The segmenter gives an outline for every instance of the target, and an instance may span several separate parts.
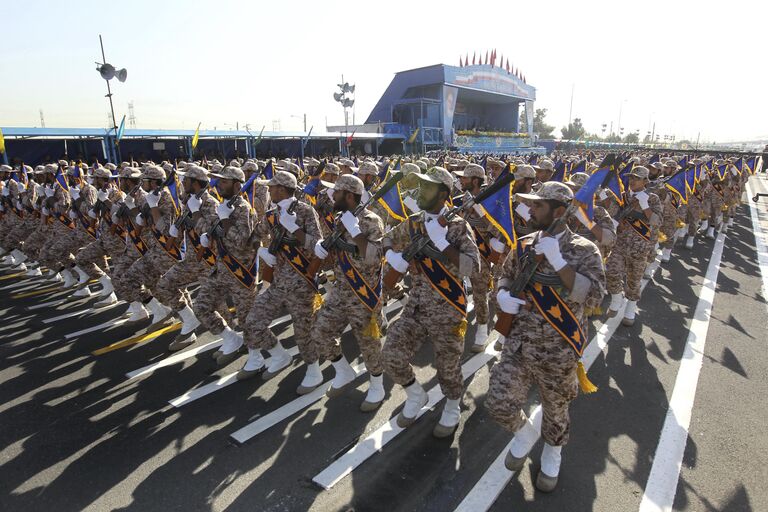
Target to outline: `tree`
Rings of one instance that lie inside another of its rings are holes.
[[[639,143],[639,135],[636,133],[628,133],[624,138],[624,142],[627,143],[635,144]]]
[[[547,112],[546,108],[543,109],[536,109],[533,122],[533,132],[537,133],[540,139],[548,139],[553,137],[553,132],[556,127],[546,124],[544,120]]]
[[[572,140],[578,140],[583,138],[586,132],[584,127],[580,118],[575,118],[568,126],[561,129],[562,137],[563,139]]]

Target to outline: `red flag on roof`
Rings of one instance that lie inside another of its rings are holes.
[[[473,53],[473,58],[472,65],[475,65],[476,61],[476,52]]]
[[[506,64],[506,70],[509,75],[510,72],[510,66],[508,58],[507,57]]]
[[[460,55],[459,63],[459,67],[463,67],[462,60],[461,56]]]
[[[488,51],[486,51],[485,60],[485,65],[488,65],[489,61],[489,55]]]

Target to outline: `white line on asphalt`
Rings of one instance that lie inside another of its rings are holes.
[[[104,323],[81,330],[73,333],[67,334],[63,337],[67,340],[79,337],[79,336],[93,332],[107,329],[111,327],[119,326],[128,321],[128,318],[120,318],[111,320]]]
[[[176,398],[169,400],[169,404],[178,408],[188,404],[198,399],[220,390],[236,382],[236,378],[237,372],[233,372],[222,377],[213,382],[191,390]],[[297,355],[299,351],[297,346],[286,350],[292,357]],[[265,365],[269,365],[271,357],[265,360]]]
[[[324,397],[332,382],[328,381],[310,393],[299,397],[271,412],[261,417],[230,435],[230,436],[240,443],[244,443],[259,434],[265,431],[296,413],[310,406]],[[357,378],[368,371],[363,363],[353,367]]]
[[[761,220],[768,223],[768,219],[763,220],[763,213],[758,208],[756,203],[752,201],[753,193],[753,189],[751,186],[751,182],[747,182],[748,201],[755,240],[759,266],[762,278],[762,293],[765,300],[768,301],[768,243],[765,238],[766,234],[762,227]]]
[[[676,493],[693,408],[697,385],[701,369],[706,340],[720,267],[725,235],[722,231],[718,236],[711,256],[692,321],[664,423],[651,470],[639,510],[643,512],[654,511],[671,511]]]
[[[511,440],[458,506],[455,512],[466,512],[487,511],[493,504],[515,474],[507,469],[503,462],[511,446]],[[607,320],[598,330],[585,349],[582,360],[587,371],[606,347],[608,342],[616,331],[621,321],[626,305],[626,300],[615,316]],[[541,416],[541,405],[537,405],[531,414],[531,421]],[[653,275],[659,267],[660,261],[657,254],[657,259],[652,263]],[[641,294],[650,280],[644,278],[641,282]],[[540,421],[536,419],[535,424],[540,432]]]
[[[59,305],[68,302],[74,304],[81,301],[82,299],[75,300],[71,300],[68,296],[67,298],[53,300],[51,301],[33,305],[25,307],[28,311],[32,311],[38,309],[46,308]]]
[[[394,417],[360,441],[343,455],[314,477],[313,481],[325,489],[330,489],[366,460],[383,449],[385,445],[406,429],[397,426],[396,417]],[[462,373],[464,380],[471,376],[498,354],[490,343],[484,352],[472,357],[462,365]],[[417,413],[417,419],[441,401],[444,396],[438,383],[428,391],[428,403]]]
[[[55,317],[44,319],[42,322],[45,324],[53,323],[63,319],[65,319],[82,315],[89,313],[100,313],[107,310],[125,303],[121,301],[116,302],[116,303],[98,308],[90,307],[86,309],[80,310],[75,311],[63,314]]]

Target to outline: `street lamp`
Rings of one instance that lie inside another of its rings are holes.
[[[106,62],[105,54],[103,44],[102,36],[99,35],[100,44],[102,56],[102,63],[96,62],[97,68],[96,68],[100,75],[106,82],[108,93],[106,96],[109,100],[112,118],[113,130],[115,130],[115,135],[116,137],[118,128],[116,123],[116,119],[113,105],[111,89],[109,82],[111,79],[116,77],[120,82],[124,82],[127,78],[127,70],[124,68],[118,70],[112,65]]]
[[[306,121],[307,123],[306,117],[306,113],[302,115],[304,116],[294,115],[290,115],[291,118],[295,118],[302,119],[303,117],[303,124],[304,132],[308,131],[307,130],[307,126]]]
[[[347,82],[344,82],[343,75],[342,76],[342,83],[337,84],[340,92],[333,93],[334,100],[340,103],[343,108],[345,124],[345,137],[348,132],[348,109],[353,107],[355,101],[353,96],[355,92],[355,84],[351,85]],[[348,156],[348,146],[345,144],[346,150],[346,156]],[[306,125],[305,130],[306,132]]]

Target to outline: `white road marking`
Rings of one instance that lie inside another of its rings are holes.
[[[254,437],[298,412],[310,406],[324,397],[332,382],[328,381],[310,393],[299,397],[271,412],[259,418],[235,432],[231,434],[231,437],[240,443],[244,443]],[[353,366],[356,374],[356,378],[368,372],[364,364]]]
[[[707,335],[720,267],[725,235],[722,231],[718,236],[711,256],[692,321],[664,423],[651,470],[639,510],[643,512],[656,511],[671,511],[675,496],[690,424],[698,380],[700,374]]]
[[[511,439],[480,479],[465,497],[455,510],[465,512],[488,511],[515,473],[508,470],[504,464],[504,459],[511,446]],[[585,349],[582,360],[587,371],[597,358],[606,348],[609,341],[621,323],[626,305],[626,300],[615,316],[608,319],[598,330]],[[537,405],[531,414],[531,420],[541,416],[541,405]],[[661,264],[657,253],[657,259],[652,263],[653,275]],[[641,294],[650,280],[644,278],[641,282]],[[540,432],[540,422],[536,420],[537,425]]]
[[[67,334],[63,337],[67,340],[73,339],[78,337],[82,335],[97,331],[104,330],[113,327],[121,325],[126,322],[127,322],[128,318],[117,318],[119,319],[114,319],[101,324],[84,329],[73,333]]]
[[[768,301],[768,244],[762,222],[768,224],[768,216],[758,209],[758,204],[752,201],[753,194],[752,179],[747,184],[746,188],[748,195],[748,200],[749,206],[759,265],[762,278],[762,293],[764,298]],[[755,183],[759,181],[755,180]]]
[[[114,304],[98,308],[90,307],[86,309],[80,310],[75,311],[67,313],[54,317],[45,319],[42,321],[44,324],[48,324],[56,322],[65,319],[75,317],[89,313],[100,313],[107,310],[123,304],[125,302],[119,301]]]
[[[383,449],[385,445],[405,430],[397,425],[395,416],[363,439],[338,459],[314,477],[313,481],[325,489],[330,489],[366,460]],[[477,354],[471,358],[462,365],[462,373],[464,380],[472,375],[498,354],[490,343],[485,352]],[[438,383],[428,391],[428,403],[417,413],[417,419],[441,401],[444,396]]]

